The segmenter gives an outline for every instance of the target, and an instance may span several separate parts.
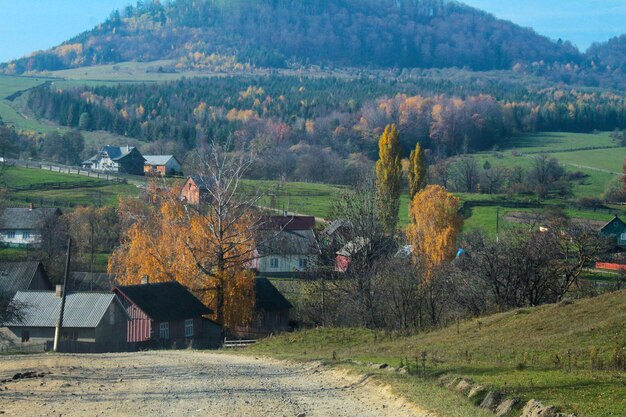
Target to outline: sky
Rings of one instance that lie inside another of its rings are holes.
[[[121,9],[135,0],[0,0],[0,63],[27,55],[34,51],[50,48],[86,30],[90,29],[107,18],[115,8]],[[554,39],[569,40],[583,50],[590,46],[594,41],[605,41],[626,32],[626,0],[462,0],[467,4],[489,12],[500,18],[508,20],[525,27],[532,27],[536,32]]]

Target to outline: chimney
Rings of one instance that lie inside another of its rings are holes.
[[[34,209],[34,205],[31,201],[31,203],[29,203],[29,211],[32,211]]]
[[[62,296],[63,289],[63,285],[59,285],[61,284],[57,285],[56,284],[55,292],[55,296],[61,298]]]
[[[141,284],[144,285],[148,285],[149,283],[149,277],[150,276],[146,275],[141,278]]]

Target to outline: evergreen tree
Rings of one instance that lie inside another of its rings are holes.
[[[387,125],[384,132],[379,141],[379,159],[376,164],[376,178],[377,198],[381,220],[387,232],[393,232],[397,224],[399,208],[400,197],[402,186],[402,173],[401,150],[399,137],[399,133],[394,123],[392,126]]]
[[[410,199],[412,200],[414,196],[426,186],[426,175],[427,169],[424,154],[419,143],[417,143],[415,150],[410,153],[408,177]]]

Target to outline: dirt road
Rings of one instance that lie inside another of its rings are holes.
[[[0,356],[0,380],[11,379],[0,383],[0,414],[20,416],[243,416],[249,417],[264,416],[310,417],[319,416],[373,416],[382,417],[414,416],[425,417],[430,415],[413,407],[366,379],[331,370],[316,364],[297,364],[252,357],[188,351],[168,351],[119,354],[89,355],[54,355]],[[15,374],[35,370],[35,377],[12,379]]]

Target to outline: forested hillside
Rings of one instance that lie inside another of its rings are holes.
[[[269,77],[236,77],[184,79],[176,82],[58,89],[47,84],[29,92],[28,105],[36,115],[63,125],[84,130],[103,130],[153,143],[180,155],[198,146],[204,146],[213,141],[224,142],[230,137],[235,138],[239,146],[250,149],[262,158],[254,174],[262,178],[274,178],[283,174],[295,179],[337,182],[345,182],[377,157],[377,140],[386,124],[396,123],[400,131],[405,154],[419,142],[437,159],[444,157],[501,146],[515,133],[546,131],[590,132],[595,129],[609,130],[626,128],[626,105],[624,96],[608,92],[559,88],[525,88],[520,85],[504,85],[498,82],[479,83],[471,81],[452,83],[432,78],[408,82],[367,79],[308,78],[273,76]]]
[[[175,68],[207,69],[217,65],[243,69],[247,66],[268,67],[309,64],[334,66],[420,68],[447,67],[466,67],[476,70],[509,69],[517,63],[553,62],[578,64],[583,58],[577,49],[567,42],[554,42],[530,29],[520,27],[454,1],[436,0],[177,0],[169,2],[138,1],[137,6],[114,12],[107,21],[51,50],[39,52],[1,67],[6,73],[20,73],[36,70],[54,70],[135,60],[150,61],[167,58],[179,60]]]

